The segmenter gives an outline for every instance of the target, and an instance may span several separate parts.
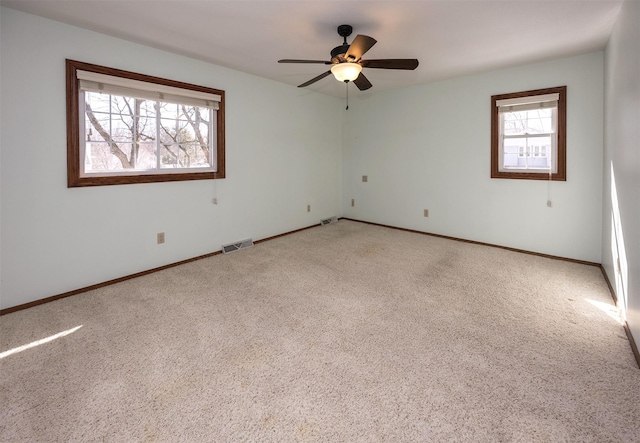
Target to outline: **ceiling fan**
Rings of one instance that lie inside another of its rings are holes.
[[[277,63],[295,63],[332,65],[331,69],[298,86],[299,87],[306,87],[332,74],[340,81],[347,83],[351,81],[362,91],[372,87],[371,83],[362,72],[362,68],[392,69],[403,70],[414,70],[419,64],[418,59],[388,59],[362,60],[362,56],[378,41],[373,38],[365,35],[357,35],[349,46],[346,38],[351,35],[353,29],[351,25],[340,25],[337,29],[338,34],[344,39],[343,44],[334,48],[331,52],[331,61],[313,60],[281,59]]]

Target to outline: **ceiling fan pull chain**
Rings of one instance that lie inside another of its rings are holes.
[[[346,110],[350,109],[349,108],[349,102],[348,85],[348,81],[345,81],[346,91]]]

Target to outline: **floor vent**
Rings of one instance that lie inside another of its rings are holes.
[[[247,248],[254,245],[253,240],[251,239],[247,239],[242,241],[236,242],[222,246],[222,250],[224,254],[230,253],[241,249]]]
[[[338,222],[338,220],[336,216],[334,216],[329,218],[323,219],[321,219],[321,224],[322,226],[330,224],[333,224]]]

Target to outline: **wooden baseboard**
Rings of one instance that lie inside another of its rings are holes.
[[[455,237],[439,234],[387,225],[378,223],[354,219],[346,218],[343,217],[342,219],[393,229],[435,237],[473,244],[497,248],[515,252],[547,258],[558,260],[593,266],[602,266],[598,263],[547,254],[529,251],[505,246],[498,245]]]
[[[636,360],[636,362],[639,368],[640,368],[640,352],[634,339],[630,329],[626,320],[623,326],[629,342]]]
[[[600,269],[601,271],[605,281],[609,289],[611,295],[617,307],[618,300],[612,285],[604,268],[604,266],[600,265]]]
[[[221,250],[188,259],[158,267],[122,277],[85,287],[55,295],[27,303],[11,307],[0,310],[0,316],[32,307],[89,291],[111,285],[128,280],[146,275],[191,262],[221,254]],[[258,244],[267,241],[280,237],[288,235],[318,226],[317,224],[287,232],[270,237],[255,241],[254,244]]]
[[[623,325],[625,332],[629,342],[637,364],[640,369],[640,353],[636,343],[626,320]],[[612,285],[606,272],[602,264],[600,267],[601,271],[609,289],[611,295],[616,305],[618,305],[618,300]]]

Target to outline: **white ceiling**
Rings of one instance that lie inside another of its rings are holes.
[[[379,41],[362,59],[417,58],[420,63],[416,71],[364,70],[374,88],[360,94],[367,94],[515,65],[573,55],[601,49],[606,44],[621,6],[621,0],[516,0],[424,1],[322,0],[201,1],[183,0],[1,0],[4,6],[128,40],[296,86],[328,70],[324,65],[276,63],[281,58],[329,60],[331,49],[343,43],[336,30],[339,24],[350,24],[355,29],[348,42],[358,33],[375,37]],[[308,87],[318,92],[343,97],[345,87],[330,76]]]

